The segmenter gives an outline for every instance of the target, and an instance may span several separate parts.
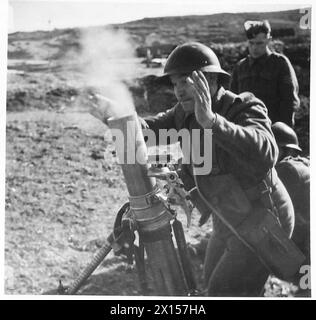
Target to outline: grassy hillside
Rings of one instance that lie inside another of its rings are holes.
[[[86,32],[113,30],[125,31],[132,41],[132,47],[135,52],[140,48],[154,43],[165,44],[168,48],[172,48],[176,45],[188,41],[199,41],[208,45],[216,52],[224,69],[230,72],[236,62],[247,54],[247,48],[242,24],[247,20],[264,19],[269,19],[274,35],[274,39],[280,39],[284,44],[284,54],[288,56],[294,67],[299,81],[302,107],[297,114],[298,123],[297,129],[305,151],[309,152],[308,138],[309,126],[310,61],[310,30],[300,28],[300,21],[302,14],[297,10],[290,11],[257,13],[224,13],[209,15],[150,18],[119,24],[96,27],[67,29],[56,29],[52,31],[20,32],[9,34],[8,39],[8,47],[9,69],[32,72],[33,76],[39,78],[37,73],[43,71],[54,77],[58,74],[63,73],[61,77],[63,85],[69,86],[72,79],[77,79],[76,71],[82,62],[78,57],[82,51],[82,35]],[[134,97],[136,108],[140,111],[157,112],[169,107],[174,100],[173,93],[167,88],[156,88],[153,75],[159,74],[159,70],[143,68],[138,64],[138,81],[131,81],[130,89]],[[23,93],[14,91],[12,97],[12,89],[20,82],[15,80],[8,87],[8,110],[23,109]],[[45,91],[55,91],[55,87],[42,90],[36,85],[37,79],[32,85],[39,93],[35,96],[44,96],[42,108],[46,108]],[[40,105],[37,98],[36,102],[28,101],[27,106],[34,105]],[[63,88],[62,92],[68,93],[74,88]],[[20,62],[27,59],[27,63]],[[29,96],[35,95],[32,91]]]
[[[137,46],[146,44],[146,39],[154,33],[162,43],[170,43],[177,44],[189,40],[200,41],[206,44],[217,43],[223,44],[233,42],[241,42],[245,40],[243,29],[243,24],[245,20],[268,19],[277,38],[279,34],[288,32],[290,36],[281,38],[286,42],[304,43],[309,42],[310,36],[310,30],[300,29],[299,22],[302,15],[298,10],[291,10],[291,11],[256,13],[224,13],[209,15],[203,15],[172,17],[150,18],[120,24],[116,24],[100,27],[105,29],[110,28],[118,29],[127,31],[131,36]],[[71,48],[79,48],[79,40],[82,29],[77,28],[73,29],[56,29],[52,31],[18,32],[9,34],[9,58],[27,58],[39,56],[45,57],[45,53],[40,54],[35,51],[30,51],[32,43],[37,42],[42,44],[46,52],[46,57],[56,58],[56,51],[60,50],[64,51]],[[293,31],[295,35],[291,35]]]
[[[212,43],[239,42],[244,41],[243,24],[246,20],[268,19],[271,25],[274,30],[289,28],[294,30],[295,36],[304,37],[309,33],[299,28],[299,22],[302,15],[298,10],[291,10],[291,11],[256,13],[224,13],[209,15],[198,15],[178,17],[147,18],[118,25],[113,26],[127,30],[140,42],[145,41],[146,36],[153,32],[159,34],[162,40],[177,43],[189,40],[194,40],[203,42],[207,44]]]

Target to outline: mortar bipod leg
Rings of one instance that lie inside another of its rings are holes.
[[[192,265],[187,248],[183,227],[181,222],[175,218],[172,224],[173,230],[175,237],[178,249],[180,259],[185,278],[189,291],[189,295],[193,295],[197,293],[197,287],[196,280],[194,274]]]
[[[80,288],[83,284],[100,264],[110,252],[112,249],[111,243],[107,241],[105,245],[101,248],[93,258],[92,260],[74,281],[70,286],[66,289],[65,294],[70,295],[74,295]]]
[[[122,219],[124,215],[128,212],[129,208],[129,203],[127,202],[121,207],[116,216],[114,227],[114,231],[107,237],[106,242],[102,247],[96,254],[91,261],[67,289],[63,289],[61,283],[60,285],[61,289],[60,290],[61,294],[74,295],[80,288],[83,284],[91,275],[94,271],[101,263],[110,252],[113,247],[114,251],[119,250],[122,246],[121,244],[124,240],[124,236],[122,228]]]

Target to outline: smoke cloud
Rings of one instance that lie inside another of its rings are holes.
[[[119,30],[112,30],[101,28],[92,28],[82,33],[81,41],[82,53],[80,57],[80,63],[85,79],[86,85],[90,87],[96,88],[101,95],[114,101],[116,104],[109,109],[109,116],[116,117],[121,117],[132,114],[135,109],[132,96],[124,82],[124,80],[135,78],[136,71],[134,51],[135,52],[133,44],[127,33]]]

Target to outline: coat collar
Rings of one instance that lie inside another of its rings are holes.
[[[250,67],[254,65],[255,64],[263,64],[268,58],[272,53],[272,51],[268,48],[267,52],[258,58],[255,59],[253,58],[249,55],[248,56],[249,65]]]
[[[226,90],[222,87],[220,87],[217,92],[212,99],[212,111],[215,112],[219,112],[219,111],[221,108],[223,100],[224,95],[225,97]]]

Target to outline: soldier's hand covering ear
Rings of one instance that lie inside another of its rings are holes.
[[[193,71],[191,76],[187,77],[186,81],[193,89],[194,98],[195,102],[195,115],[197,120],[203,128],[210,128],[214,122],[216,117],[212,110],[212,102],[210,90],[208,82],[204,75],[201,71]]]

